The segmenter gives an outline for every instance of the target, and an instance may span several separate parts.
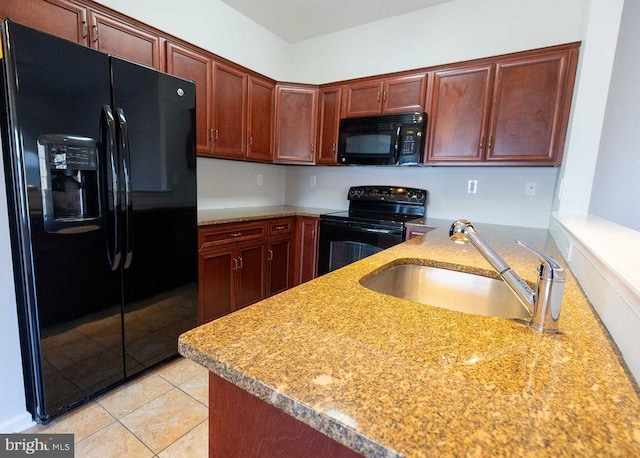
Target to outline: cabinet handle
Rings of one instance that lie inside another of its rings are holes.
[[[333,142],[332,147],[332,152],[335,153],[336,151],[336,142]]]
[[[484,144],[485,138],[486,137],[482,136],[480,142],[479,148],[480,152],[482,152],[484,148]]]
[[[381,93],[379,90],[377,93],[377,101],[380,102],[381,97]]]
[[[384,91],[383,94],[383,101],[386,101],[387,99],[387,91]]]
[[[238,268],[238,258],[233,258],[232,261],[233,266],[232,267],[233,270],[237,270]]]
[[[250,135],[248,140],[249,146],[252,146],[253,142],[252,135],[251,137]]]
[[[211,129],[212,133],[212,137],[214,140],[218,140],[219,138],[219,134],[218,129]]]
[[[273,252],[272,250],[268,250],[267,256],[267,260],[270,261],[274,260],[273,259]]]
[[[92,26],[94,34],[94,36],[93,43],[98,42],[98,29],[97,24],[93,24]]]
[[[285,226],[283,225],[277,225],[279,226],[274,226],[274,230],[281,230],[285,229]]]
[[[313,229],[311,232],[312,239],[313,238],[317,237],[316,236],[316,229]]]
[[[86,20],[83,20],[82,23],[82,38],[86,38],[88,34],[88,26]]]
[[[239,263],[238,269],[242,269],[243,267],[243,261],[242,257],[238,257],[237,260],[238,258],[238,265]]]
[[[231,233],[231,237],[238,237],[242,235],[242,232],[233,232],[235,233]]]
[[[493,147],[493,137],[491,136],[490,135],[487,147],[488,152],[492,152],[491,151]]]
[[[315,144],[311,143],[313,144],[310,145],[311,153],[315,153]]]

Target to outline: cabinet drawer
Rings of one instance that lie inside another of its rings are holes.
[[[213,225],[199,229],[199,251],[225,244],[232,243],[263,239],[266,237],[266,224],[261,220],[260,222],[242,223],[238,224],[234,223],[229,224]]]
[[[293,218],[280,218],[276,219],[268,220],[268,233],[269,237],[273,237],[282,235],[291,234],[293,225]]]

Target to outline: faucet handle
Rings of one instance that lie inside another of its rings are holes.
[[[516,240],[516,243],[520,245],[539,256],[541,264],[540,277],[555,282],[564,282],[566,278],[566,273],[560,264],[552,258],[540,251],[527,245],[521,241]]]

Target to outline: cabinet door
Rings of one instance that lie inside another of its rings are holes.
[[[244,158],[246,153],[246,136],[245,109],[247,94],[247,74],[235,68],[215,62],[213,80],[213,115],[214,137],[214,152],[216,156],[236,158]]]
[[[342,87],[331,88],[321,89],[319,95],[319,109],[318,144],[316,162],[318,164],[337,164],[337,147],[341,109]]]
[[[233,304],[235,297],[235,273],[232,269],[234,265],[234,248],[222,248],[218,249],[205,251],[199,254],[199,283],[198,281],[199,309],[198,320],[200,324],[204,323],[226,314],[230,313],[233,309]]]
[[[275,84],[268,80],[249,76],[248,81],[247,131],[248,140],[247,157],[251,159],[266,161],[273,161],[273,126],[275,95]]]
[[[483,152],[487,142],[486,133],[487,120],[490,106],[491,85],[493,69],[492,65],[483,65],[435,72],[429,123],[430,140],[428,144],[427,161],[435,162],[442,161],[481,161],[483,157]]]
[[[276,140],[275,161],[293,163],[313,163],[315,158],[316,126],[318,89],[313,88],[283,85],[276,88]]]
[[[290,237],[284,238],[272,239],[267,242],[267,297],[286,290],[292,286],[292,271],[291,267],[292,245],[292,241]]]
[[[297,223],[296,246],[296,262],[295,285],[301,284],[314,278],[317,276],[317,261],[318,239],[318,218],[312,217],[297,217]]]
[[[345,116],[350,117],[364,116],[380,114],[381,109],[383,82],[380,80],[345,85],[346,109]]]
[[[210,155],[212,152],[212,137],[210,134],[212,124],[211,117],[211,93],[212,61],[208,56],[202,55],[194,51],[169,42],[167,42],[167,72],[171,74],[185,79],[194,81],[196,85],[196,130],[197,152],[204,155]]]
[[[73,2],[66,0],[10,0],[0,2],[0,18],[11,18],[16,22],[83,45],[88,45],[87,9]]]
[[[157,69],[162,70],[160,58],[160,37],[149,33],[141,29],[133,27],[110,17],[90,10],[90,46],[97,49],[121,58]]]
[[[569,62],[569,51],[497,63],[495,84],[492,99],[492,109],[487,156],[487,161],[508,161],[512,162],[523,161],[554,163],[559,156],[557,141],[564,109],[565,93]]]
[[[425,74],[419,74],[384,80],[382,112],[387,113],[424,112],[426,95],[427,77]]]
[[[235,310],[239,309],[265,298],[265,279],[266,275],[265,254],[265,244],[261,240],[259,243],[243,246],[237,249],[236,266],[236,293]]]

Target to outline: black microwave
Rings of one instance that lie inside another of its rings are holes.
[[[351,118],[341,119],[340,124],[338,150],[338,164],[377,165],[409,165],[422,163],[426,122],[426,113],[409,113],[389,115]]]

